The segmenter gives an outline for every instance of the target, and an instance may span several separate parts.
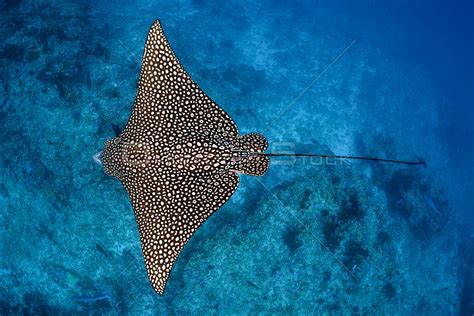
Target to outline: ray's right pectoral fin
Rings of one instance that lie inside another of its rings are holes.
[[[124,183],[131,200],[138,226],[144,259],[148,276],[153,288],[158,294],[163,295],[167,281],[174,263],[185,245],[202,223],[226,202],[235,191],[239,182],[238,174],[230,173],[224,174],[212,174],[205,177],[197,178],[191,175],[181,175],[166,179],[158,174],[150,175],[150,179],[155,178],[159,181],[139,181],[142,185],[138,183]]]
[[[176,56],[167,39],[159,21],[155,21],[148,32],[143,55],[138,88],[133,110],[126,131],[130,133],[135,133],[154,131],[159,134],[165,129],[169,128],[168,123],[176,127],[174,123],[182,120],[188,122],[190,117],[195,117],[192,125],[184,124],[178,126],[181,131],[201,132],[205,129],[209,136],[217,135],[230,140],[237,136],[238,132],[237,127],[229,115],[206,95],[186,71]]]

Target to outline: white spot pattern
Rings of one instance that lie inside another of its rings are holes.
[[[268,169],[268,157],[251,155],[265,150],[269,144],[261,134],[238,135],[237,127],[230,117],[197,86],[181,65],[170,47],[159,22],[152,25],[147,37],[137,93],[133,111],[125,130],[117,137],[106,142],[101,158],[106,173],[120,179],[129,194],[137,221],[147,273],[154,288],[159,294],[163,294],[170,271],[181,250],[196,230],[211,214],[222,206],[236,190],[239,182],[238,173],[261,175]]]

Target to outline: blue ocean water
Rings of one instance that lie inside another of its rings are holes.
[[[1,244],[0,273],[0,314],[162,314],[374,314],[471,315],[474,311],[474,215],[473,180],[474,140],[474,4],[470,1],[199,1],[144,1],[88,2],[7,0],[0,3],[0,75],[0,214]],[[130,114],[136,90],[144,42],[151,23],[159,18],[178,58],[201,88],[231,115],[242,133],[259,131],[265,134],[274,150],[361,155],[427,161],[427,168],[380,163],[274,159],[265,177],[242,176],[240,187],[232,198],[200,227],[181,253],[173,269],[163,298],[150,287],[143,261],[137,227],[127,194],[117,179],[108,177],[92,157],[114,133],[112,123],[124,127]]]

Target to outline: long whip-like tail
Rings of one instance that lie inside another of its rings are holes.
[[[261,156],[274,157],[316,157],[334,159],[347,159],[364,160],[395,163],[410,165],[426,165],[426,162],[424,160],[416,161],[408,161],[400,160],[388,159],[369,157],[352,156],[342,155],[335,155],[317,154],[307,153],[309,154],[301,153],[258,153],[257,155]]]

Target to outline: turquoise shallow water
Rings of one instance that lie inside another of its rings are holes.
[[[284,2],[199,1],[114,3],[25,1],[1,3],[0,76],[0,210],[1,248],[0,271],[0,314],[9,314],[333,314],[471,314],[473,310],[473,157],[473,5],[462,2]],[[143,262],[137,227],[127,195],[118,180],[107,176],[92,158],[114,134],[112,123],[124,127],[133,105],[146,33],[154,19],[160,19],[176,55],[200,87],[234,119],[242,133],[264,132],[274,150],[364,155],[415,160],[421,157],[428,162],[427,168],[364,162],[334,162],[312,159],[273,159],[271,169],[261,178],[243,176],[237,193],[197,231],[176,261],[163,297],[157,296],[149,284]]]

